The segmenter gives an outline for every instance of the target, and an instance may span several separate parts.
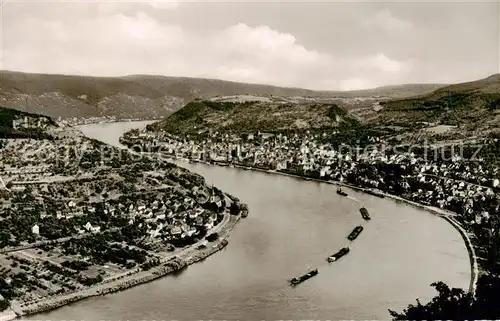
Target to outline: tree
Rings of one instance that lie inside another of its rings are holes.
[[[450,289],[447,285],[442,282],[438,282],[431,284],[438,292],[438,295],[425,305],[423,305],[417,300],[417,305],[411,304],[400,313],[390,310],[388,311],[394,320],[464,320],[481,319],[496,320],[500,319],[500,281],[500,277],[489,274],[485,274],[479,278],[476,289],[475,297],[461,289],[455,288]]]
[[[464,290],[456,288],[451,289],[444,283],[441,281],[430,284],[438,291],[438,295],[425,305],[422,305],[417,299],[417,305],[410,304],[401,314],[391,310],[389,311],[394,320],[434,320],[438,319],[443,320],[461,320],[474,319],[473,314],[473,299],[472,294],[464,292]]]
[[[10,305],[9,301],[2,299],[0,299],[0,312],[8,308]]]
[[[232,203],[231,201],[230,210],[230,214],[233,215],[238,215],[240,212],[240,207],[237,203],[233,201]]]

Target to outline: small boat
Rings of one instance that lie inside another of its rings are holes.
[[[348,196],[348,194],[340,188],[338,189],[337,190],[337,194],[344,196]]]
[[[336,261],[345,255],[349,253],[350,249],[348,247],[344,247],[336,253],[328,257],[327,260],[328,262],[332,262]]]
[[[290,283],[292,286],[297,285],[318,274],[319,273],[317,269],[315,269],[299,277],[295,277],[290,280]]]
[[[363,230],[363,227],[361,226],[356,226],[353,230],[348,236],[347,238],[351,241],[355,240]]]
[[[363,208],[360,208],[360,212],[363,218],[363,219],[367,220],[371,220],[371,218],[366,208],[365,207],[361,207]]]

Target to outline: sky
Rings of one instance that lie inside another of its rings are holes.
[[[75,74],[97,76],[118,76],[141,74],[210,78],[322,90],[352,90],[407,83],[453,83],[475,80],[500,72],[500,1],[476,2],[346,1],[211,1],[160,0],[154,1],[43,1],[1,0],[1,18],[0,69],[39,73]]]

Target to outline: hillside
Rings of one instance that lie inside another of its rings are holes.
[[[373,96],[389,98],[394,98],[425,94],[437,88],[435,84],[391,86],[353,92],[315,91],[297,88],[286,88],[266,85],[250,84],[210,79],[137,75],[121,77],[97,77],[25,73],[8,71],[0,71],[0,105],[27,112],[44,114],[53,117],[71,118],[113,116],[120,119],[129,118],[164,118],[196,98],[205,99],[216,96],[226,96],[248,94],[261,96],[312,97],[318,98],[341,97],[349,100],[358,97],[368,98]],[[352,108],[358,108],[357,101],[353,101]],[[367,108],[365,103],[361,108]]]
[[[184,98],[169,95],[136,81],[118,78],[105,78],[57,75],[31,74],[3,71],[0,80],[0,104],[22,111],[45,114],[49,116],[66,118],[75,117],[91,117],[114,116],[118,118],[158,118],[165,117],[185,104]]]
[[[500,128],[500,74],[496,74],[481,80],[447,86],[436,90],[428,94],[413,98],[399,99],[381,103],[382,108],[378,113],[378,123],[385,124],[408,126],[420,122],[435,123],[445,125],[459,126],[469,130],[484,130]]]
[[[276,98],[254,97],[250,99],[237,101],[221,99],[203,100],[195,100],[162,121],[149,126],[151,130],[162,130],[177,134],[198,134],[215,131],[236,133],[257,132],[270,132],[292,130],[303,130],[321,128],[335,128],[344,120],[354,120],[348,114],[346,110],[332,103],[300,102],[289,102]]]
[[[440,88],[447,86],[447,84],[403,84],[401,85],[397,85],[377,87],[372,89],[359,90],[351,91],[347,92],[350,97],[367,97],[371,96],[376,97],[384,97],[396,99],[397,98],[403,98],[407,97],[423,95],[431,92]]]
[[[45,131],[49,128],[54,128],[59,127],[51,118],[35,114],[32,114],[6,108],[0,107],[0,139],[11,138],[24,138],[41,139],[50,138]]]

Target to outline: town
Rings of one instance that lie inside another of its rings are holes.
[[[326,132],[316,133],[306,131],[302,134],[264,133],[252,133],[241,135],[215,132],[202,138],[179,137],[167,132],[145,130],[132,130],[122,137],[122,142],[135,150],[145,152],[156,152],[159,158],[168,157],[190,161],[283,173],[330,182],[336,182],[386,193],[420,204],[434,207],[451,216],[463,225],[471,235],[482,271],[498,271],[499,254],[497,249],[500,245],[499,220],[500,198],[499,164],[496,158],[500,149],[500,139],[494,134],[481,140],[481,151],[476,155],[476,146],[466,142],[452,154],[453,149],[446,145],[412,146],[395,146],[390,144],[389,140],[378,137],[368,137],[369,145],[361,146],[334,145],[325,141]]]
[[[248,210],[237,198],[205,183],[204,178],[172,164],[145,157],[138,158],[126,150],[119,150],[87,138],[74,128],[58,126],[44,118],[25,116],[15,118],[12,122],[13,132],[23,134],[22,130],[43,130],[48,138],[4,138],[0,140],[2,164],[0,171],[0,310],[10,308],[20,315],[35,311],[45,304],[65,304],[52,302],[54,297],[77,297],[97,286],[99,291],[123,288],[139,279],[162,275],[206,257],[225,245],[227,233]]]

